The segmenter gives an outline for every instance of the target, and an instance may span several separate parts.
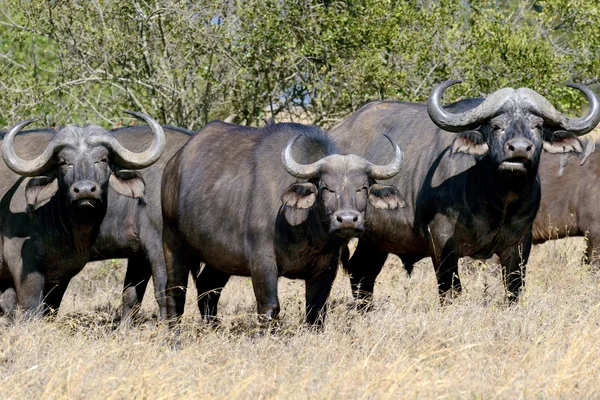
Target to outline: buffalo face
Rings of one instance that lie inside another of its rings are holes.
[[[296,163],[291,154],[291,147],[299,135],[290,140],[282,154],[282,161],[287,172],[296,178],[309,179],[309,182],[295,183],[288,188],[282,197],[284,215],[289,224],[298,225],[306,221],[311,208],[315,208],[320,218],[328,227],[329,234],[344,238],[358,237],[363,231],[366,207],[368,203],[378,208],[395,209],[401,204],[401,198],[396,188],[377,184],[374,179],[388,179],[399,173],[402,160],[402,153],[398,145],[389,138],[395,150],[395,158],[390,164],[383,166],[375,165],[357,155],[342,155],[336,154],[325,157],[315,163],[307,165]]]
[[[159,124],[144,114],[132,113],[148,122],[152,129],[155,138],[149,150],[143,153],[132,153],[122,147],[109,132],[98,126],[90,125],[82,127],[76,126],[68,126],[58,131],[44,152],[34,160],[24,160],[17,156],[14,150],[14,136],[26,125],[34,121],[30,120],[17,125],[8,132],[2,144],[3,157],[8,167],[20,175],[30,177],[25,192],[27,204],[34,209],[41,207],[56,195],[72,214],[81,222],[93,222],[105,210],[109,184],[118,193],[131,197],[138,198],[143,196],[145,185],[141,175],[133,170],[149,166],[159,158],[164,148],[164,134]]]
[[[600,121],[600,102],[597,95],[590,89],[582,85],[569,85],[585,93],[590,105],[588,115],[577,119],[568,118],[553,107],[548,100],[531,89],[523,88],[518,89],[504,88],[493,93],[476,107],[459,114],[450,113],[443,109],[440,104],[442,94],[450,86],[460,81],[446,81],[434,88],[428,100],[428,111],[432,121],[442,129],[457,133],[452,148],[452,153],[463,153],[481,156],[488,154],[501,175],[511,176],[536,175],[542,149],[552,153],[581,153],[583,149],[577,137],[592,130]]]

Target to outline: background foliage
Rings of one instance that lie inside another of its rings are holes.
[[[110,126],[123,118],[122,109],[144,110],[164,123],[197,129],[210,120],[236,113],[243,123],[258,125],[266,117],[291,119],[304,117],[326,127],[371,99],[426,100],[432,86],[444,79],[461,78],[466,82],[448,93],[447,102],[462,96],[483,96],[504,86],[535,88],[564,109],[575,109],[583,99],[563,84],[570,81],[592,84],[600,82],[600,7],[597,1],[581,0],[512,1],[504,0],[247,0],[217,0],[193,1],[159,0],[124,1],[106,0],[0,0],[0,128],[26,118],[39,117],[47,124],[90,121]]]

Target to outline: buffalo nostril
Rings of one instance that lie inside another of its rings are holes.
[[[358,217],[356,214],[353,219],[353,222],[357,222],[358,218]]]
[[[92,193],[96,191],[96,186],[93,186],[90,190]]]
[[[509,144],[508,147],[508,148],[510,151],[514,151],[515,149],[513,145]]]
[[[343,219],[341,215],[338,215],[336,218],[338,222],[341,222],[339,223],[343,222]]]
[[[531,145],[527,147],[526,150],[527,152],[531,151],[532,147],[532,145]]]
[[[79,193],[79,189],[78,188],[74,188],[73,190],[75,193]]]

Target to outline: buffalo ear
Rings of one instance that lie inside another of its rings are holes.
[[[543,148],[546,152],[551,153],[570,153],[579,154],[583,152],[583,146],[575,134],[569,131],[561,130],[557,130],[552,133],[549,137],[544,140],[543,144]]]
[[[453,142],[452,149],[452,154],[457,153],[462,153],[476,155],[482,155],[486,154],[489,150],[488,146],[480,132],[473,130],[469,130],[457,134]]]
[[[135,198],[143,198],[145,191],[145,182],[142,176],[139,172],[130,170],[116,170],[110,175],[109,184],[116,192],[125,196]]]
[[[369,188],[369,192],[368,196],[370,204],[377,208],[384,209],[393,209],[406,207],[406,202],[395,187],[391,186],[384,185],[378,184],[374,184]]]
[[[283,213],[288,223],[293,226],[301,224],[308,218],[309,210],[316,202],[317,187],[311,183],[296,183],[287,188],[281,198],[283,206]]]
[[[28,205],[36,209],[44,205],[55,195],[58,190],[58,182],[56,178],[52,176],[40,176],[31,178],[27,183],[25,191],[26,200]]]

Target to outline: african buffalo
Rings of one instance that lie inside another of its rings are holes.
[[[90,248],[96,238],[107,211],[109,186],[122,195],[138,199],[144,195],[145,182],[137,170],[150,166],[160,158],[165,146],[165,135],[160,125],[146,114],[128,112],[148,123],[153,138],[148,148],[140,153],[131,152],[124,147],[105,129],[94,125],[79,126],[69,125],[56,132],[42,154],[31,160],[23,159],[16,154],[14,147],[15,135],[34,120],[28,120],[16,125],[5,134],[2,143],[2,155],[5,163],[0,166],[0,189],[3,196],[0,202],[0,305],[4,312],[13,314],[17,303],[28,312],[46,314],[58,308],[70,279],[81,270],[90,258]],[[21,136],[22,145],[30,152],[48,135],[47,131],[34,132]]]
[[[251,276],[261,322],[276,318],[280,309],[277,291],[278,276],[306,280],[306,322],[320,324],[324,317],[326,301],[336,274],[341,246],[362,232],[365,211],[368,201],[374,208],[395,209],[401,204],[396,188],[375,183],[375,179],[388,179],[399,173],[403,152],[390,138],[395,155],[390,163],[380,166],[354,155],[340,155],[330,138],[318,128],[291,123],[273,124],[259,129],[217,122],[212,122],[195,135],[165,166],[162,189],[162,208],[164,220],[163,241],[168,279],[167,295],[168,314],[173,324],[183,314],[189,271],[193,273],[198,293],[198,306],[203,317],[211,321],[216,315],[220,290],[232,275]],[[206,264],[200,275],[199,270],[201,261]]]
[[[378,162],[390,156],[379,136],[386,132],[401,145],[406,155],[404,168],[390,183],[396,185],[402,182],[402,191],[408,207],[385,213],[375,210],[369,213],[365,223],[366,229],[353,256],[345,265],[351,276],[351,285],[356,299],[368,306],[371,302],[374,283],[389,253],[398,254],[405,262],[413,263],[424,257],[432,257],[442,304],[461,288],[457,267],[459,257],[488,258],[495,254],[499,256],[509,300],[514,301],[519,295],[532,242],[532,226],[540,201],[538,166],[542,149],[552,153],[581,153],[582,145],[576,136],[591,131],[600,121],[600,104],[597,95],[584,85],[571,85],[586,94],[590,107],[589,113],[583,118],[568,118],[556,110],[547,99],[530,89],[500,89],[485,99],[464,100],[444,109],[440,104],[442,93],[457,81],[446,81],[434,88],[426,105],[386,101],[368,103],[332,130],[331,135],[342,149]]]
[[[594,151],[583,165],[571,162],[559,174],[559,167],[561,161],[557,155],[546,154],[542,156],[539,171],[542,188],[542,196],[539,210],[533,225],[533,243],[538,244],[553,239],[577,236],[587,236],[586,260],[596,267],[600,267],[600,261],[598,251],[600,244],[600,214],[596,208],[600,201],[600,192],[596,186],[600,178],[600,154]]]
[[[160,193],[162,176],[165,165],[172,156],[184,145],[195,132],[168,126],[163,126],[166,142],[163,156],[151,166],[139,171],[146,184],[146,191],[143,199],[135,199],[119,195],[116,191],[110,190],[108,196],[108,209],[90,253],[90,261],[94,261],[118,258],[128,258],[124,284],[122,321],[129,321],[139,309],[148,283],[152,276],[155,295],[159,308],[160,319],[166,318],[166,304],[165,291],[167,279],[162,248],[162,214],[160,208]],[[148,147],[151,136],[147,126],[136,126],[116,129],[110,133],[124,146],[136,152]]]

